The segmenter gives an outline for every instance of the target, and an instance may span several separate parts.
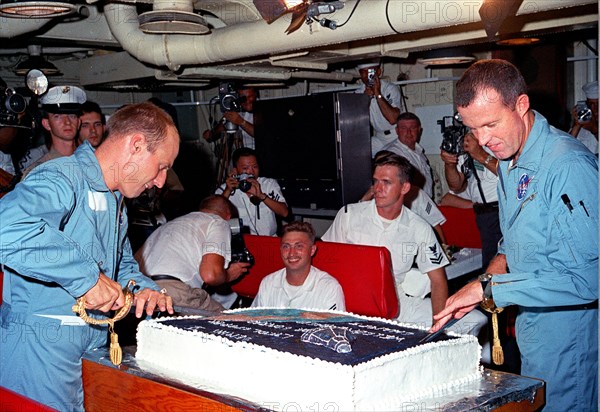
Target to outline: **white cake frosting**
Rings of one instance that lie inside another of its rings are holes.
[[[218,331],[219,335],[187,330],[163,324],[167,320],[176,325],[171,317],[141,322],[138,327],[136,359],[142,367],[162,374],[194,387],[245,399],[268,409],[277,410],[379,411],[403,409],[402,404],[425,396],[430,397],[448,388],[478,379],[481,375],[480,359],[481,349],[475,337],[455,335],[453,339],[429,343],[390,353],[353,365],[341,364],[291,353],[244,341],[236,341],[235,331]],[[365,326],[365,321],[395,325],[399,323],[379,318],[371,318],[340,312],[318,311],[317,315],[330,314],[352,317]],[[183,317],[176,320],[203,322],[207,318]],[[251,313],[256,309],[225,312],[232,315]],[[422,336],[425,332],[401,324]]]

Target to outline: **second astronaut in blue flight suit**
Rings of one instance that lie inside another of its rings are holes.
[[[491,274],[469,284],[448,299],[446,308],[437,315],[435,330],[452,317],[461,317],[482,300],[493,298],[497,306],[517,305],[519,309],[516,324],[517,340],[521,354],[523,375],[543,379],[546,383],[546,411],[588,411],[597,409],[598,291],[598,163],[596,157],[572,137],[550,126],[544,117],[530,108],[524,79],[514,65],[502,60],[479,61],[469,68],[457,84],[457,106],[465,124],[470,127],[480,144],[489,147],[500,161],[498,191],[501,226],[503,237],[498,253],[486,270]]]

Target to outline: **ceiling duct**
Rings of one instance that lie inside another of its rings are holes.
[[[288,53],[337,44],[347,44],[356,40],[362,41],[399,34],[399,28],[408,39],[419,38],[418,32],[430,30],[440,31],[440,27],[462,26],[480,22],[480,16],[474,12],[484,1],[476,0],[472,2],[451,2],[456,18],[440,20],[434,16],[430,18],[420,10],[408,14],[399,7],[386,8],[386,1],[362,1],[356,8],[356,12],[349,18],[358,0],[347,0],[344,8],[336,12],[340,21],[345,21],[344,26],[334,30],[323,29],[320,25],[312,28],[305,26],[288,36],[284,33],[289,24],[286,18],[279,18],[269,25],[262,19],[250,22],[241,18],[224,27],[214,28],[209,36],[192,36],[176,34],[162,35],[144,33],[139,27],[137,10],[134,5],[119,3],[108,3],[104,5],[104,14],[111,33],[124,50],[141,62],[156,66],[165,66],[174,71],[180,70],[181,66],[210,64],[261,56],[266,57],[282,53]],[[518,16],[525,16],[531,13],[539,13],[549,10],[567,9],[590,4],[593,0],[572,0],[568,2],[523,0]],[[431,0],[442,7],[447,2]]]
[[[192,0],[155,0],[153,4],[153,10],[140,14],[138,18],[141,30],[146,33],[153,34],[207,34],[210,30],[206,21],[202,16],[193,12],[193,7]]]

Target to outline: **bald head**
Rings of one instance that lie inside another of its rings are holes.
[[[202,200],[200,204],[199,211],[206,213],[210,213],[215,214],[226,220],[230,219],[237,216],[237,209],[228,199],[223,196],[219,195],[212,195]]]

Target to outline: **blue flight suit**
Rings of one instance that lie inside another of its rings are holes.
[[[546,380],[546,411],[589,411],[597,409],[598,291],[598,162],[596,157],[574,138],[550,126],[544,117],[535,111],[535,120],[518,161],[500,161],[498,187],[501,229],[504,236],[499,251],[506,255],[509,274],[495,275],[491,281],[500,283],[492,287],[492,294],[497,306],[518,305],[519,310],[516,322],[517,341],[521,352],[522,364],[521,374]]]
[[[120,193],[109,191],[92,147],[86,142],[71,156],[52,160],[37,167],[10,193],[0,200],[0,261],[4,266],[3,302],[0,308],[0,336],[1,340],[0,361],[0,385],[60,410],[83,410],[83,393],[81,375],[81,358],[83,353],[106,344],[108,327],[83,324],[71,310],[77,298],[83,295],[96,284],[100,271],[123,286],[131,279],[135,279],[140,288],[159,289],[156,284],[141,274],[135,261],[126,235],[127,219],[123,199]],[[103,312],[91,312],[96,317],[104,317]]]

